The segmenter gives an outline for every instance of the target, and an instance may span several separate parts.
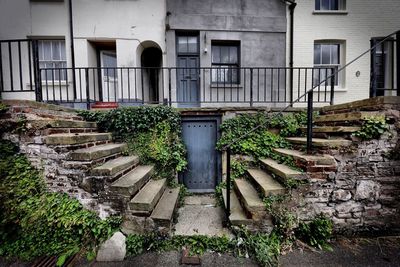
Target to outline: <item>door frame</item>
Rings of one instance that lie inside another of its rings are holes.
[[[200,68],[201,64],[200,59],[200,32],[198,31],[176,31],[175,34],[175,51],[176,59],[175,57],[176,64],[174,65],[178,66],[179,58],[182,57],[197,57],[198,59],[198,64],[199,72],[197,78],[198,101],[199,102],[193,103],[179,103],[178,100],[179,91],[180,91],[179,85],[178,68],[176,71],[176,94],[177,106],[180,107],[198,107],[200,106],[201,92],[200,88],[201,86],[200,75]],[[197,41],[197,51],[192,53],[186,52],[188,53],[183,53],[178,51],[178,38],[180,37],[196,37]]]
[[[181,117],[181,122],[200,121],[215,121],[216,123],[216,137],[217,143],[220,138],[221,133],[220,132],[220,127],[222,119],[222,114],[210,114],[198,115],[182,114]],[[217,168],[216,186],[218,186],[222,181],[222,152],[218,150],[216,150],[216,154],[217,158],[216,160]],[[197,193],[210,193],[215,192],[215,187],[214,189],[204,190],[203,189],[199,190],[189,190],[190,192]],[[184,172],[180,172],[178,175],[178,182],[181,184],[185,184],[183,183],[184,179]],[[182,129],[182,124],[181,127]]]
[[[101,81],[101,85],[100,90],[101,88],[102,101],[110,102],[107,100],[112,100],[112,96],[111,98],[109,94],[107,99],[104,99],[104,92],[105,88],[103,88],[105,81],[104,77],[105,77],[103,69],[102,70],[103,64],[103,56],[104,54],[113,55],[115,56],[116,64],[115,68],[116,67],[118,66],[117,61],[117,55],[116,50],[103,49],[99,50],[99,58],[100,74],[99,81]],[[113,96],[114,97],[115,97],[114,101],[109,101],[112,102],[118,102],[118,89],[119,91],[118,85],[119,87],[118,80],[118,71],[117,69],[115,73],[117,78],[111,81],[112,83],[116,83],[115,90],[116,90]],[[108,80],[107,81],[108,86],[110,82],[109,80]],[[106,78],[109,79],[109,77]],[[108,92],[106,93],[111,93],[109,92]]]

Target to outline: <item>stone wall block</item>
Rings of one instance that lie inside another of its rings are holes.
[[[355,196],[355,200],[367,200],[372,201],[376,200],[379,196],[380,186],[379,184],[371,180],[362,180],[357,182],[357,184]]]

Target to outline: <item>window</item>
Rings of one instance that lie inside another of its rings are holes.
[[[235,42],[233,43],[212,43],[212,68],[213,66],[212,75],[212,82],[215,83],[236,83],[236,84],[240,82],[240,72],[239,68],[240,66],[239,62],[240,54],[240,42]]]
[[[334,11],[345,10],[345,0],[316,0],[315,3],[315,10],[324,11]]]
[[[313,82],[314,86],[319,84],[320,82],[324,80],[332,74],[332,67],[337,71],[340,65],[340,44],[336,43],[314,43],[314,67],[320,69],[315,70],[313,74]],[[338,86],[338,78],[336,75],[335,80],[335,85]],[[330,83],[330,79],[327,82],[328,86]]]
[[[199,50],[198,43],[198,36],[178,36],[177,39],[178,44],[177,46],[178,54],[198,54]]]
[[[66,68],[67,66],[66,57],[65,40],[41,40],[38,42],[39,56],[39,68]],[[42,79],[53,80],[66,80],[66,70],[58,70],[50,71],[50,70],[46,73],[42,72]]]

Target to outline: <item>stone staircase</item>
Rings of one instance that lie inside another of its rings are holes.
[[[179,189],[168,188],[166,179],[157,180],[153,179],[154,165],[141,165],[136,155],[127,155],[127,144],[113,142],[111,133],[102,133],[98,131],[96,123],[83,121],[73,111],[59,107],[54,107],[55,110],[49,109],[49,105],[36,107],[37,103],[32,108],[32,103],[19,102],[12,105],[5,119],[11,121],[24,116],[27,127],[31,130],[29,136],[24,138],[22,148],[33,161],[38,160],[44,170],[45,178],[50,190],[65,192],[78,199],[87,207],[98,211],[102,218],[112,214],[119,214],[130,219],[139,221],[144,218],[152,221],[153,230],[159,230],[168,231],[171,227],[172,219],[178,203]],[[127,231],[134,231],[138,229],[127,229]]]
[[[294,149],[275,148],[274,152],[279,155],[292,158],[297,168],[302,170],[294,169],[269,158],[259,160],[258,164],[261,168],[251,168],[247,170],[246,176],[233,181],[233,188],[231,192],[231,214],[229,218],[232,225],[245,225],[261,229],[266,226],[273,225],[261,198],[272,195],[283,195],[289,193],[284,185],[290,180],[306,180],[310,182],[326,181],[334,177],[337,171],[337,160],[331,155],[333,151],[356,144],[357,140],[353,140],[351,134],[361,129],[363,119],[374,116],[383,116],[390,120],[394,116],[400,117],[397,111],[393,113],[393,106],[400,107],[399,98],[393,97],[383,97],[352,102],[345,104],[324,107],[320,111],[320,115],[315,118],[313,131],[314,135],[313,141],[314,153],[310,155],[305,153],[306,137],[290,137],[285,139],[292,144]],[[222,190],[225,205],[226,207],[226,190]]]

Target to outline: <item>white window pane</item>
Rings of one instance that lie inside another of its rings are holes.
[[[234,46],[233,46],[229,48],[229,54],[230,60],[229,62],[233,64],[239,63],[238,62],[238,47]]]
[[[328,0],[321,0],[321,8],[319,9],[324,10],[329,10],[330,6],[330,1]]]
[[[178,37],[178,52],[185,53],[189,52],[188,51],[187,45],[188,41],[188,38],[186,37]]]
[[[65,41],[60,41],[61,58],[61,60],[66,60],[66,54]]]
[[[321,9],[320,5],[320,1],[322,0],[316,0],[315,3],[315,10],[320,10]]]
[[[212,63],[219,63],[220,61],[220,46],[212,46]]]
[[[338,64],[340,63],[339,56],[339,45],[331,45],[331,64]]]
[[[48,41],[44,41],[43,44],[43,60],[50,60],[52,59],[51,50],[51,43]]]
[[[194,37],[188,37],[188,52],[192,53],[196,53],[198,51],[197,44],[197,37],[193,36]]]
[[[56,41],[52,42],[52,60],[59,60],[61,59],[60,50],[60,42]]]
[[[321,45],[322,60],[322,64],[329,64],[331,63],[330,58],[330,45]]]
[[[229,63],[229,47],[227,46],[221,46],[221,63]]]
[[[321,45],[319,44],[315,44],[314,47],[314,64],[321,64]]]

